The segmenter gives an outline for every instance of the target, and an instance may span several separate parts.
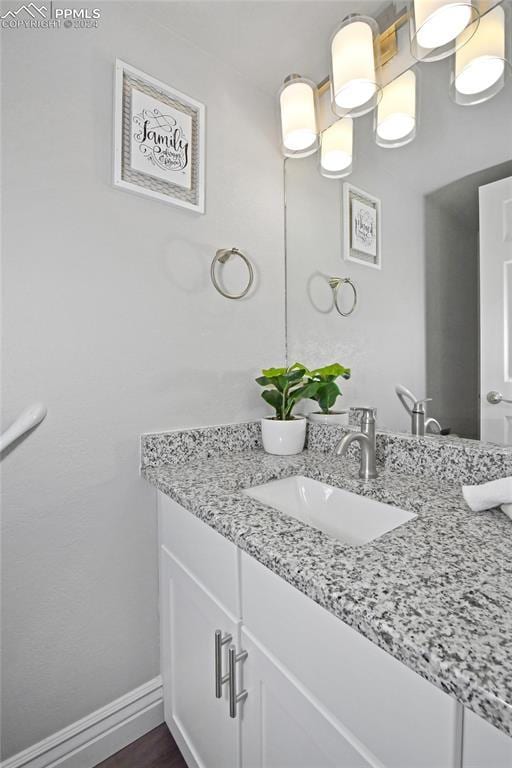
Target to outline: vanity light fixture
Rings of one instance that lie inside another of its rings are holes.
[[[410,21],[411,52],[416,59],[422,61],[435,61],[451,55],[460,45],[464,45],[476,31],[478,25],[479,13],[476,6],[476,0],[413,0],[411,8]]]
[[[348,116],[337,121],[322,132],[321,137],[320,164],[320,173],[329,178],[341,178],[349,175],[352,171],[353,139],[353,120]]]
[[[418,69],[410,54],[403,56],[399,44],[402,38],[397,33],[405,24],[409,24],[412,56],[424,62],[435,61],[454,54],[450,85],[451,98],[459,105],[472,105],[488,100],[502,89],[507,72],[512,66],[512,40],[506,30],[510,15],[509,0],[407,0],[407,8],[399,11],[391,6],[379,13],[379,23],[370,17],[354,14],[345,17],[332,36],[330,43],[330,75],[317,85],[304,77],[294,74],[287,77],[279,92],[281,119],[281,147],[284,156],[301,158],[313,154],[320,148],[319,169],[322,176],[335,179],[350,175],[352,170],[354,119],[374,110],[374,136],[377,145],[384,148],[400,147],[415,139],[418,125]],[[329,93],[332,115],[326,108]],[[389,62],[398,55],[397,62],[390,67]],[[341,118],[332,123],[333,115]],[[318,110],[319,95],[322,101]]]
[[[408,70],[384,87],[382,98],[375,113],[374,125],[375,137],[376,142],[379,146],[392,148],[402,146],[412,141],[416,134],[416,119],[417,88],[416,75],[413,70]]]
[[[450,93],[456,103],[462,105],[470,105],[486,101],[499,92],[503,86],[504,82],[506,61],[505,44],[505,13],[502,6],[498,6],[481,17],[478,29],[472,38],[461,48],[455,53],[451,76]]]
[[[287,76],[279,93],[279,98],[281,121],[281,137],[283,154],[288,157],[305,157],[317,151],[319,147],[319,137],[317,123],[317,88],[313,82],[296,74]]]
[[[331,39],[331,75],[330,80],[332,109],[334,113],[343,117],[349,113],[352,118],[362,115],[374,109],[381,97],[381,89],[379,84],[380,56],[379,46],[376,42],[379,34],[378,26],[372,18],[356,15],[351,15],[346,17]]]

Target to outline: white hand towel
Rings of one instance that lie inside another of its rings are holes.
[[[501,509],[512,521],[512,504],[503,504],[501,505]]]
[[[505,504],[512,504],[512,477],[508,477],[478,485],[470,486],[463,486],[462,490],[464,498],[471,509],[476,512],[485,510]]]

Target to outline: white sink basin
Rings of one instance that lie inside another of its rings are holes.
[[[367,543],[390,531],[408,521],[413,519],[417,516],[394,506],[352,493],[303,476],[293,476],[244,490],[248,495],[282,512],[302,521],[347,544],[358,545]]]

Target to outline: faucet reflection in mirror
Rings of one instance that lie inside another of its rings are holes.
[[[411,434],[418,436],[423,436],[428,433],[445,435],[450,433],[450,429],[442,429],[441,425],[438,420],[432,417],[427,418],[426,409],[426,403],[431,402],[433,398],[427,397],[419,400],[409,389],[402,385],[397,385],[395,391],[400,401],[411,418]]]
[[[371,17],[348,15],[332,36],[330,49],[331,75],[317,87],[311,81],[297,75],[288,75],[279,93],[283,155],[287,157],[305,157],[320,149],[320,173],[329,178],[340,178],[351,174],[353,163],[353,119],[374,110],[374,137],[378,147],[397,148],[415,139],[417,128],[417,77],[412,68],[417,61],[436,61],[454,54],[449,93],[458,105],[471,105],[487,101],[501,90],[509,64],[510,52],[506,51],[506,14],[502,4],[491,1],[444,2],[439,0],[415,0],[409,13],[397,17],[391,26],[380,34],[377,22]],[[409,57],[397,48],[390,51],[389,41],[406,18],[410,31],[410,48]],[[403,57],[392,76],[380,63],[381,49],[386,51],[386,65],[394,55]],[[318,102],[330,90],[330,114],[325,109],[320,113]]]

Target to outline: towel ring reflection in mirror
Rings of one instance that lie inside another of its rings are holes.
[[[224,297],[228,299],[240,299],[247,295],[254,281],[254,274],[252,266],[248,258],[238,249],[234,247],[229,249],[221,249],[217,250],[216,254],[211,264],[210,273],[212,282],[217,291]],[[216,269],[217,263],[225,264],[232,255],[238,256],[246,265],[248,272],[248,283],[244,290],[237,294],[232,294],[225,291],[219,284],[216,277]]]
[[[341,316],[346,317],[352,314],[357,306],[358,296],[356,286],[350,278],[330,277],[328,282],[333,292],[334,305],[337,311]],[[338,294],[339,288],[344,284],[348,284],[351,288],[353,292],[353,302],[351,308],[347,311],[342,311],[338,302]]]

